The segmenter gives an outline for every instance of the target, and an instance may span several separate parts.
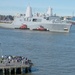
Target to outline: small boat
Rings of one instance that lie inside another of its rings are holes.
[[[40,26],[37,28],[32,30],[39,31],[50,31],[48,30],[42,26]]]
[[[29,30],[29,29],[26,24],[24,24],[18,28],[14,28],[17,29],[28,30]]]

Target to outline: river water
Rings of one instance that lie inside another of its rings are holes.
[[[29,75],[75,75],[75,27],[74,25],[71,27],[71,31],[68,33],[64,33],[48,32],[32,31],[25,30],[13,29],[0,29],[0,55],[15,55],[24,56],[30,59],[31,59],[34,64],[34,66],[32,68],[32,73],[26,74]]]

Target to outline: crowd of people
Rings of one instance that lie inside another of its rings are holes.
[[[2,58],[1,63],[8,64],[15,63],[18,64],[16,63],[25,64],[32,64],[31,60],[29,60],[26,56],[26,58],[22,56],[14,56],[8,55],[10,56],[3,56],[2,55],[1,60]]]

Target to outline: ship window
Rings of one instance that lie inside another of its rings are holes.
[[[26,21],[26,18],[24,18],[24,21]]]
[[[24,21],[31,21],[31,19],[29,18],[24,18]]]
[[[22,21],[21,18],[20,21]]]
[[[31,21],[36,22],[41,22],[41,19],[34,19]]]

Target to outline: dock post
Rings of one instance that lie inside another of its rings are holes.
[[[23,74],[23,71],[22,73],[23,69],[21,66],[21,74]]]
[[[5,69],[3,67],[3,75],[5,74]]]
[[[9,75],[11,75],[11,68],[9,68]]]
[[[31,65],[28,70],[29,70],[30,73],[31,71]]]
[[[25,73],[28,73],[28,67],[25,68]]]
[[[15,75],[16,75],[16,68],[14,68],[15,70]]]

